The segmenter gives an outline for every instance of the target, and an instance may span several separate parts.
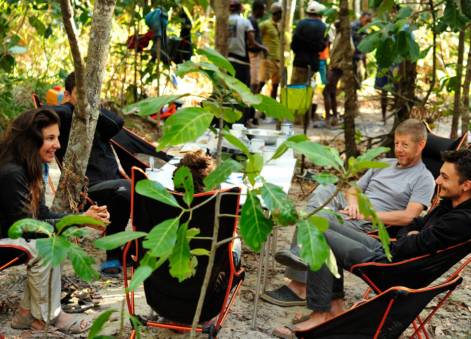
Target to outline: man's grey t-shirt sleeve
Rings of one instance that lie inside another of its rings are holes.
[[[357,182],[358,185],[361,189],[363,193],[366,189],[374,173],[374,171],[373,169],[369,169]]]
[[[252,23],[251,24],[250,20],[246,19],[244,21],[244,31],[247,32],[254,31],[254,29]]]
[[[427,174],[418,178],[414,184],[411,196],[409,202],[413,202],[420,203],[428,209],[430,207],[435,188],[435,183],[433,177],[430,173],[425,173]]]

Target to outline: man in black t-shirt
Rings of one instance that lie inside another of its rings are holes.
[[[311,1],[306,10],[308,17],[300,21],[296,27],[291,44],[291,48],[295,55],[293,63],[293,70],[291,80],[291,84],[306,84],[308,81],[308,67],[310,67],[311,75],[319,70],[319,53],[324,50],[326,43],[325,35],[326,27],[321,18],[321,13],[325,10],[325,6],[315,1]]]

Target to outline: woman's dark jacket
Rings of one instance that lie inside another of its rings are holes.
[[[18,220],[24,218],[31,218],[32,214],[29,209],[29,205],[31,200],[29,184],[30,185],[25,169],[20,165],[13,162],[10,162],[0,167],[0,238],[4,238],[8,237],[8,230],[11,225]],[[42,220],[54,224],[56,220],[65,214],[51,212],[48,207],[44,204],[44,194],[42,197],[36,219]]]

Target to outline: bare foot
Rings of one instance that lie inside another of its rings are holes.
[[[332,300],[331,304],[331,308],[330,312],[333,318],[340,314],[344,312],[345,312],[345,303],[343,299],[341,298],[337,298],[339,299]]]
[[[287,285],[287,287],[291,289],[298,297],[302,299],[306,299],[306,284],[291,280]]]
[[[308,330],[325,322],[333,317],[330,312],[312,312],[312,313],[303,317],[305,320],[297,323],[296,325],[292,327],[286,326],[277,328],[273,330],[273,335],[282,338],[295,338],[294,332],[299,331],[304,331]]]

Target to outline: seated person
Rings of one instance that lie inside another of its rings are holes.
[[[204,182],[203,182],[207,175],[212,171],[213,171],[216,165],[214,159],[209,155],[204,154],[200,149],[199,151],[186,153],[177,166],[174,173],[181,167],[185,166],[189,168],[192,174],[194,189],[195,194],[200,193],[205,191]],[[236,238],[233,243],[233,251],[234,264],[237,269],[240,266],[241,250],[241,242],[239,238]],[[178,189],[175,190],[179,191]]]
[[[119,175],[119,167],[109,140],[120,131],[124,123],[123,119],[112,112],[101,108],[96,128],[86,174],[89,180],[88,196],[99,204],[106,204],[109,210],[111,222],[106,231],[110,235],[125,230],[130,216],[130,182]],[[74,108],[77,103],[77,95],[75,85],[75,73],[71,72],[67,77],[65,81],[64,105],[49,107],[56,111],[60,118],[60,140],[62,147],[57,153],[58,160],[62,163],[66,152],[72,123]],[[121,273],[122,250],[118,249],[106,251],[106,260],[101,267],[102,273],[111,274]]]
[[[22,238],[16,239],[7,239],[8,229],[15,221],[25,218],[34,218],[54,224],[56,220],[64,215],[51,212],[44,204],[43,164],[53,161],[55,153],[60,147],[59,138],[59,117],[52,111],[45,109],[38,109],[25,112],[18,116],[12,123],[0,143],[0,184],[2,188],[0,192],[0,244],[17,245],[24,247],[30,252],[32,256],[27,265],[27,277],[23,298],[17,311],[11,322],[12,327],[18,329],[26,329],[43,330],[48,317],[48,282],[50,278],[52,284],[51,307],[51,324],[59,330],[69,334],[84,333],[91,325],[89,321],[67,314],[61,310],[61,280],[60,267],[53,267],[38,256],[34,234],[30,234],[28,241]],[[84,214],[108,223],[109,214],[105,206],[92,205]]]
[[[370,200],[380,219],[386,224],[403,226],[411,223],[413,219],[419,216],[423,210],[428,208],[434,191],[434,179],[421,160],[421,154],[426,142],[427,132],[423,123],[414,119],[409,119],[399,124],[395,131],[395,158],[383,160],[391,166],[383,169],[370,169],[356,182],[363,192]],[[295,231],[290,250],[281,250],[275,254],[275,259],[279,262],[288,266],[285,276],[290,279],[289,283],[277,289],[265,292],[261,297],[265,301],[281,306],[305,305],[306,287],[306,273],[307,267],[298,256],[299,250]],[[347,218],[341,227],[367,232],[371,230],[372,225],[370,221],[363,218],[359,211],[355,188],[351,188],[345,193],[339,193],[326,207],[344,214]],[[335,186],[329,185],[327,186],[318,186],[308,199],[306,211],[311,212],[326,201],[335,191]],[[329,219],[330,227],[338,222],[334,215],[320,213]]]
[[[399,261],[426,254],[430,254],[435,252],[471,239],[471,150],[449,151],[443,153],[444,163],[440,171],[440,175],[435,182],[442,187],[439,193],[442,200],[433,211],[423,218],[417,218],[409,225],[403,228],[398,234],[397,241],[391,244],[391,252],[393,261]],[[297,324],[295,330],[305,330],[313,327],[343,312],[343,300],[344,294],[342,269],[348,269],[355,264],[367,262],[387,262],[384,250],[379,240],[375,239],[360,231],[337,224],[332,224],[325,234],[326,239],[336,258],[340,271],[340,278],[336,279],[324,264],[317,272],[309,271],[307,281],[307,305],[312,312],[308,315],[306,320]],[[284,337],[291,335],[290,330],[286,328],[278,328],[274,333],[279,336]]]

